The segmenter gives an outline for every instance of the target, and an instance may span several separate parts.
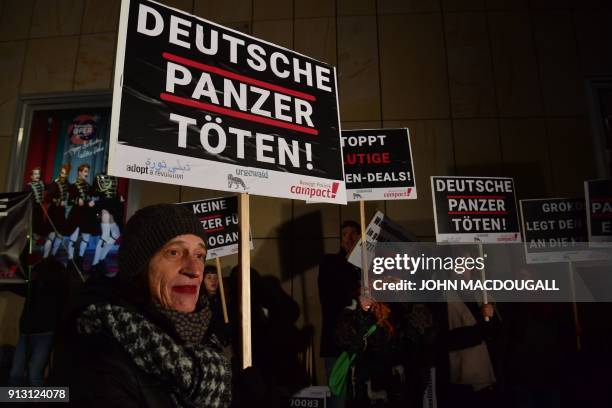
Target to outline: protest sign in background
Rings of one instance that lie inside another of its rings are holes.
[[[520,200],[520,211],[526,259],[527,263],[562,262],[591,260],[598,259],[597,253],[592,251],[584,251],[587,240],[587,227],[585,201],[581,198],[553,198],[551,199],[540,199]]]
[[[377,243],[410,242],[416,241],[416,236],[410,232],[406,231],[387,216],[380,211],[377,211],[372,218],[366,229],[366,238],[367,256],[368,262],[371,262],[375,249]],[[359,241],[351,252],[348,258],[348,262],[359,268],[362,266],[361,244]]]
[[[116,63],[111,132],[110,173],[123,177],[244,193],[335,203],[346,203],[341,154],[335,68],[297,53],[174,9],[147,0],[130,0],[122,3]]]
[[[240,226],[239,228],[238,200],[236,196],[230,196],[203,200],[179,203],[179,205],[183,206],[191,210],[200,220],[207,235],[207,259],[212,259],[238,253],[239,236]],[[251,239],[250,245],[250,249],[253,250],[253,244]]]
[[[32,214],[32,206],[31,193],[0,193],[0,279],[21,282],[25,279],[25,272],[23,267],[20,262],[20,256],[27,246]]]
[[[343,130],[341,136],[344,161],[345,178],[348,201],[413,199],[417,199],[417,194],[409,133],[409,129],[370,129],[366,130]]]
[[[452,177],[432,176],[431,181],[434,209],[434,217],[437,242],[460,242],[467,243],[480,242],[484,243],[501,242],[521,242],[515,195],[514,184],[512,178],[480,177]]]
[[[592,180],[590,181],[585,181],[585,194],[587,209],[587,218],[588,234],[590,245],[595,246],[599,243],[612,242],[612,180]]]

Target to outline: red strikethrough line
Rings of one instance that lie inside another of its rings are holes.
[[[221,216],[221,214],[211,214],[213,215],[208,215],[200,217],[200,220],[205,220],[215,218],[217,218]]]
[[[161,93],[160,98],[166,101],[197,108],[204,110],[218,113],[250,121],[297,131],[300,132],[313,135],[318,135],[319,133],[317,129],[310,128],[293,124],[248,113],[241,112],[211,104],[204,103],[170,94],[165,93]]]
[[[503,215],[507,214],[507,211],[449,211],[448,214],[453,215]]]
[[[225,227],[217,227],[219,228],[210,229],[206,229],[206,233],[208,233],[217,232],[225,229]]]
[[[491,195],[487,196],[483,195],[448,195],[447,198],[458,199],[473,199],[471,198],[479,199],[477,198],[484,199],[504,199],[507,197],[503,196],[497,196]]]
[[[246,83],[300,98],[311,101],[317,101],[315,96],[276,85],[238,74],[232,72],[195,61],[166,52],[162,53],[162,57],[168,60],[199,69],[203,71],[214,73],[219,75]]]

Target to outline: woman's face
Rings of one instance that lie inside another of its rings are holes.
[[[149,264],[148,275],[149,290],[152,298],[156,300],[165,308],[183,312],[193,312],[196,306],[202,281],[206,254],[205,244],[200,237],[190,234],[184,234],[172,239],[154,255]]]
[[[213,294],[217,292],[219,283],[218,281],[218,277],[216,273],[207,273],[204,278],[204,284],[206,289],[209,294]]]

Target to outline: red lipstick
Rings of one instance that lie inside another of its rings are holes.
[[[179,286],[175,286],[171,289],[182,294],[195,294],[197,291],[197,286],[195,285],[181,285]]]

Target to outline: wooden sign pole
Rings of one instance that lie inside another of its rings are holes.
[[[360,208],[360,214],[361,236],[361,252],[362,274],[362,283],[364,290],[364,295],[369,297],[368,270],[368,266],[367,247],[366,236],[365,213],[365,204],[364,200],[359,200]]]
[[[250,226],[249,195],[246,193],[241,193],[239,197],[239,212],[240,232],[239,249],[241,289],[241,311],[242,333],[242,368],[252,367],[251,321],[251,297],[250,288],[251,290],[250,280],[251,276],[250,271],[250,253],[249,236]]]
[[[484,258],[484,253],[483,246],[482,242],[478,241],[479,257]],[[483,290],[483,304],[488,304],[488,295],[486,290]],[[481,268],[481,280],[483,284],[486,279],[486,277],[485,268]],[[484,316],[484,321],[489,323],[490,319],[488,316]]]
[[[568,263],[568,267],[570,288],[572,300],[572,307],[576,338],[576,346],[578,351],[581,351],[581,335],[580,324],[577,305],[576,299],[575,282],[575,276],[574,263],[570,260]]]
[[[220,260],[219,256],[218,258],[215,258],[219,287],[220,294],[222,306],[224,321],[226,324],[229,323],[225,296],[222,271]]]

